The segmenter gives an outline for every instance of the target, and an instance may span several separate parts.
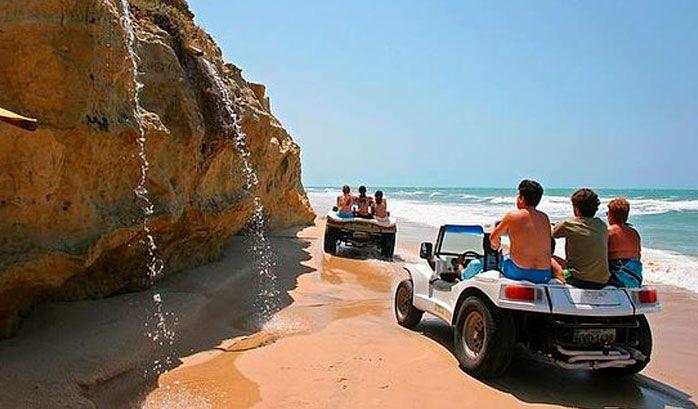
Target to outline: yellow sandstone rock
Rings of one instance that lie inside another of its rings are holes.
[[[121,24],[120,0],[25,0],[3,4],[0,19],[0,106],[37,118],[41,126],[32,133],[0,122],[0,335],[9,335],[16,326],[18,314],[38,302],[51,299],[66,300],[103,296],[144,287],[146,258],[142,225],[143,216],[133,196],[140,174],[137,143],[138,129],[134,114],[126,39]],[[157,254],[165,263],[165,274],[215,259],[225,239],[245,227],[253,209],[253,197],[244,189],[245,179],[241,171],[242,159],[231,138],[229,119],[200,59],[207,58],[219,66],[236,98],[252,161],[259,178],[256,194],[261,197],[272,229],[311,222],[314,217],[302,185],[299,147],[271,113],[263,85],[247,83],[236,66],[223,63],[220,51],[209,35],[194,24],[193,15],[183,0],[131,0],[140,64],[147,155],[150,163],[147,185],[156,208],[151,224],[158,245]]]

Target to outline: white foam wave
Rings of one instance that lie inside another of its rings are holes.
[[[490,203],[495,204],[515,204],[516,202],[516,197],[510,196],[512,197],[494,197],[489,200]]]
[[[501,217],[501,213],[513,208],[516,202],[516,195],[493,196],[479,195],[469,193],[441,191],[437,190],[431,191],[419,190],[411,191],[401,190],[396,192],[386,192],[386,198],[394,198],[393,204],[398,200],[411,200],[421,204],[460,204],[470,207],[479,204],[487,205],[493,209],[493,217]],[[675,212],[698,211],[698,200],[678,200],[674,198],[654,198],[638,197],[629,200],[631,204],[631,212],[632,216],[653,215]],[[572,216],[572,211],[569,197],[557,195],[544,195],[539,208],[549,214],[550,218],[557,219]],[[328,197],[335,197],[341,193],[339,189],[329,188],[307,188],[308,193],[315,195],[324,195]],[[603,197],[601,201],[600,211],[604,211],[611,197]]]
[[[430,192],[422,191],[408,191],[400,190],[400,191],[393,193],[397,196],[425,196],[430,195]]]
[[[644,271],[643,275],[648,282],[667,284],[684,288],[692,291],[698,293],[698,262],[698,258],[693,257],[666,250],[662,250],[643,248],[643,265]]]

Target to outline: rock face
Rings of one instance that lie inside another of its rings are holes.
[[[25,0],[4,2],[0,16],[0,106],[39,119],[39,129],[32,133],[0,122],[0,336],[12,333],[22,312],[39,301],[99,297],[146,287],[146,251],[142,212],[134,194],[141,171],[137,139],[139,135],[132,96],[133,83],[128,56],[127,39],[123,29],[121,0]],[[221,53],[212,38],[194,24],[192,14],[183,0],[131,0],[140,69],[142,116],[146,131],[146,151],[150,166],[146,185],[156,213],[148,221],[158,246],[156,255],[164,261],[164,274],[216,259],[225,239],[243,229],[254,211],[254,195],[260,196],[271,229],[310,223],[314,217],[300,180],[300,149],[272,114],[264,85],[246,82],[237,66],[223,63]],[[245,189],[243,159],[233,140],[232,124],[203,59],[213,62],[236,98],[236,106],[259,181],[254,194]]]

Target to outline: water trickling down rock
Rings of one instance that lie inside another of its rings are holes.
[[[311,222],[314,217],[301,183],[299,149],[271,112],[262,85],[248,83],[233,64],[216,65],[235,103],[249,156],[242,155],[228,129],[230,118],[220,108],[220,94],[212,90],[210,76],[193,50],[198,49],[212,61],[222,61],[221,53],[208,34],[196,26],[184,0],[131,0],[138,59],[138,79],[144,86],[140,92],[140,108],[134,110],[132,72],[122,24],[123,15],[120,0],[27,0],[4,4],[0,25],[0,106],[38,118],[41,126],[34,134],[0,123],[0,334],[6,335],[16,328],[20,312],[43,300],[73,300],[147,288],[151,283],[144,271],[162,271],[157,277],[216,259],[226,238],[244,229],[263,206],[266,228],[273,229]],[[134,198],[134,186],[139,186],[143,175],[140,140],[148,165],[143,186],[147,188],[149,202]],[[250,196],[243,158],[255,169],[258,183]],[[143,226],[143,207],[149,210],[147,226],[158,247],[151,247]],[[150,265],[155,256],[163,262]]]

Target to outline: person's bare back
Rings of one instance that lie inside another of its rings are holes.
[[[531,269],[549,269],[551,266],[551,234],[549,217],[544,213],[535,209],[526,208],[510,212],[504,217],[508,220],[508,229],[510,240],[510,256],[516,265],[522,268]]]
[[[538,182],[531,180],[523,180],[518,187],[519,193],[516,200],[517,210],[507,213],[491,233],[490,238],[491,248],[496,249],[501,249],[501,236],[508,233],[510,240],[510,247],[509,254],[503,258],[500,267],[502,272],[505,277],[516,280],[524,280],[536,283],[546,283],[552,278],[552,247],[550,221],[546,214],[536,209],[542,198],[543,188]]]

